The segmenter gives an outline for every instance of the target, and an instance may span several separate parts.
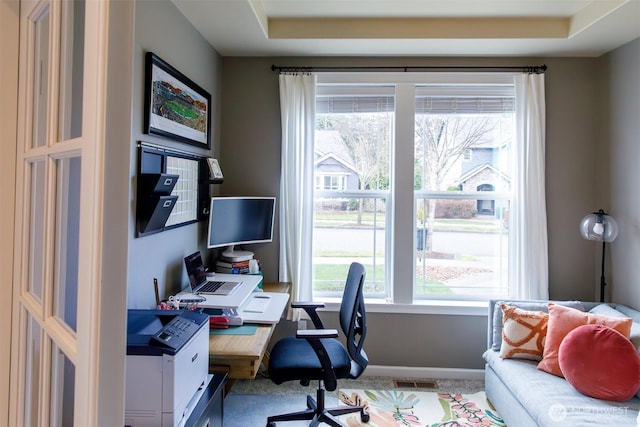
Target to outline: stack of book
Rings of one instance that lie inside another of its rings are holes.
[[[250,267],[249,265],[252,260],[236,261],[231,261],[221,258],[216,261],[216,272],[220,273],[233,274],[250,274]],[[260,270],[260,264],[259,260],[255,260],[257,263]]]

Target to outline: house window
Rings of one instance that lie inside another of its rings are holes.
[[[326,175],[316,174],[315,179],[315,188],[318,190],[330,190],[341,191],[346,190],[347,177],[344,175]]]
[[[466,75],[462,76],[428,75],[344,75],[319,75],[316,102],[316,163],[315,210],[313,234],[314,298],[339,296],[349,263],[354,260],[362,262],[367,268],[366,297],[402,304],[412,304],[434,299],[460,300],[467,299],[481,300],[507,295],[508,251],[508,213],[511,196],[511,147],[514,136],[514,88],[511,76]],[[339,172],[344,173],[342,187],[333,180]],[[321,172],[321,167],[332,167],[333,175]],[[477,190],[482,185],[482,191],[462,191],[462,187]],[[321,164],[319,158],[332,160]]]

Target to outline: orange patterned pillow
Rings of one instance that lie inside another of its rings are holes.
[[[612,328],[624,335],[624,337],[629,338],[632,323],[632,319],[627,317],[613,317],[589,313],[555,304],[549,303],[549,308],[548,331],[543,356],[537,367],[540,370],[562,377],[563,375],[559,365],[558,356],[559,348],[563,340],[571,331],[580,326],[588,324],[598,324],[607,326]]]
[[[500,357],[505,358],[515,358],[533,360],[538,361],[542,359],[544,344],[547,328],[548,314],[541,311],[529,311],[502,303],[501,305],[503,312],[503,318],[502,343],[500,351]]]

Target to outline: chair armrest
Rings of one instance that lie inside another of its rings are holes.
[[[305,339],[314,351],[321,365],[324,377],[323,379],[326,390],[333,391],[337,388],[337,380],[335,372],[333,368],[331,360],[321,339],[328,338],[338,338],[338,331],[335,329],[313,329],[311,330],[298,330],[296,333],[296,338]]]
[[[310,330],[298,330],[296,334],[296,338],[305,338],[303,339],[312,338],[316,338],[320,339],[325,338],[338,338],[338,331],[335,329],[312,329]]]
[[[296,301],[291,303],[291,307],[294,308],[306,308],[304,309],[311,308],[315,309],[320,308],[325,308],[325,303],[306,301]]]
[[[324,326],[316,311],[319,308],[324,308],[326,304],[317,302],[307,302],[297,301],[291,303],[291,308],[300,308],[304,309],[306,313],[311,319],[315,329],[324,329]]]

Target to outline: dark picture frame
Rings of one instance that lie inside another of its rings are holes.
[[[145,62],[145,133],[168,137],[186,143],[208,149],[211,149],[211,133],[209,128],[211,121],[211,95],[198,85],[152,52],[147,52]]]

